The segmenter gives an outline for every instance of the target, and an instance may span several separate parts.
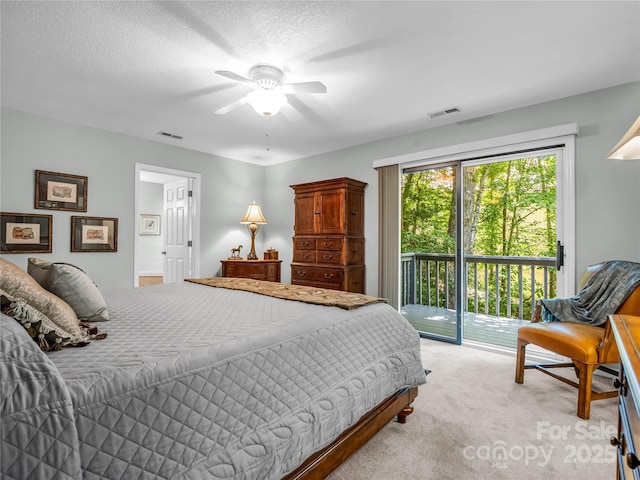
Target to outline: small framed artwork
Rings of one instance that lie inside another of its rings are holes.
[[[23,214],[17,213],[10,213],[0,212],[0,253],[52,253],[52,215]]]
[[[83,212],[87,212],[87,199],[88,177],[36,170],[35,191],[35,209],[41,209],[62,210]]]
[[[142,214],[140,216],[140,235],[160,235],[160,229],[161,219],[160,215]]]
[[[118,218],[71,216],[71,252],[117,252],[117,236]]]

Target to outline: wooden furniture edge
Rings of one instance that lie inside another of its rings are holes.
[[[620,356],[620,361],[623,365],[627,375],[628,388],[635,402],[640,405],[640,353],[630,330],[630,325],[640,326],[640,316],[624,314],[611,314],[609,319],[618,348]]]
[[[369,440],[397,415],[399,423],[405,423],[405,417],[413,412],[412,402],[418,395],[418,387],[406,387],[393,394],[364,415],[358,422],[344,432],[333,442],[323,449],[309,457],[303,464],[294,471],[283,478],[283,480],[320,480],[325,478]]]
[[[620,356],[620,373],[618,378],[613,381],[619,393],[618,408],[618,428],[615,436],[611,437],[611,445],[616,446],[616,480],[638,478],[637,472],[639,463],[638,456],[639,409],[640,387],[637,376],[640,371],[640,354],[636,340],[640,332],[640,316],[625,314],[613,314],[608,317]]]

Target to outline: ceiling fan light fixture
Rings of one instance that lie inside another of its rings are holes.
[[[266,117],[276,115],[287,102],[287,97],[278,89],[257,89],[247,95],[246,99],[247,101],[257,113]]]

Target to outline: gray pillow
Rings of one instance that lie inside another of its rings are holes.
[[[83,270],[71,264],[59,262],[54,263],[35,258],[28,258],[28,273],[44,288],[62,299],[71,306],[80,321],[104,321],[109,320],[108,309],[103,296],[96,285]]]
[[[26,271],[12,263],[0,258],[0,295],[8,300],[3,307],[3,312],[19,321],[31,336],[37,341],[44,351],[54,350],[66,345],[85,341],[87,337],[82,331],[79,325],[78,319],[72,308],[65,302],[39,285]]]

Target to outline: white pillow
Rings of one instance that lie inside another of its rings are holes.
[[[58,262],[54,263],[35,258],[28,258],[28,273],[44,288],[59,297],[71,306],[80,321],[104,321],[109,320],[108,309],[103,296],[96,285],[83,270],[71,264]]]

